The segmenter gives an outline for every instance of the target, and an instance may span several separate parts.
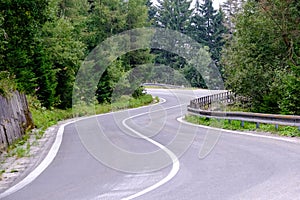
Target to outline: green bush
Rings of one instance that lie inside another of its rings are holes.
[[[0,71],[0,95],[5,96],[9,95],[12,91],[16,90],[16,85],[14,80],[14,76],[12,76],[9,72],[5,71]]]

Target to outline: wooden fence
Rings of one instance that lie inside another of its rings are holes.
[[[15,91],[7,97],[0,96],[0,141],[1,149],[6,147],[11,144],[17,139],[21,138],[25,133],[26,129],[33,128],[33,123],[32,116],[29,110],[27,100],[25,94]]]

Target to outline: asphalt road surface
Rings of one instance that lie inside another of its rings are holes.
[[[155,199],[170,200],[178,199],[183,200],[216,200],[231,199],[254,200],[258,199],[267,200],[279,200],[300,199],[300,144],[272,139],[242,135],[197,127],[181,123],[176,119],[186,114],[186,107],[190,100],[196,96],[211,94],[208,90],[172,90],[152,89],[147,92],[164,99],[162,103],[133,110],[107,114],[82,120],[65,127],[61,145],[56,156],[49,166],[35,179],[19,190],[3,198],[9,200],[59,200],[134,199],[151,200]]]

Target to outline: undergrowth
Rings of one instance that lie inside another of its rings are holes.
[[[296,127],[279,125],[277,130],[274,125],[270,124],[264,124],[260,123],[259,128],[256,128],[256,123],[250,122],[244,122],[244,126],[242,128],[241,123],[241,121],[237,120],[228,120],[220,119],[220,120],[212,118],[202,117],[191,115],[185,115],[185,120],[192,123],[197,124],[208,126],[225,129],[232,130],[248,131],[267,132],[280,135],[283,136],[296,137],[300,137],[300,132],[298,128]]]

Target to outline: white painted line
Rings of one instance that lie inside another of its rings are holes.
[[[54,159],[60,147],[62,141],[64,129],[64,127],[75,122],[68,122],[68,123],[61,125],[57,133],[57,135],[55,140],[52,146],[44,160],[39,164],[37,168],[36,168],[26,177],[21,181],[4,192],[0,194],[0,198],[3,198],[19,190],[24,187],[30,183],[40,175],[50,164]]]
[[[244,135],[254,137],[270,139],[275,140],[288,142],[295,143],[300,143],[300,141],[296,139],[286,138],[279,137],[273,136],[262,135],[251,133],[236,131],[224,129],[212,127],[201,125],[191,123],[184,120],[182,119],[185,117],[180,117],[176,119],[178,121],[185,124],[189,125],[203,128],[208,129],[219,131],[225,132],[233,134]]]
[[[18,183],[0,194],[0,199],[6,197],[11,194],[16,192],[24,187],[36,179],[52,162],[56,156],[59,150],[60,146],[62,142],[65,125],[66,126],[76,122],[87,119],[94,118],[100,116],[108,115],[114,113],[120,112],[124,112],[126,110],[120,110],[120,111],[101,114],[90,116],[80,118],[70,122],[65,123],[60,126],[58,131],[54,142],[47,155],[43,161],[30,173],[22,180]],[[162,104],[166,102],[166,100],[160,97],[161,101],[159,103],[150,105],[144,106],[137,108],[127,109],[130,110],[136,110],[141,108],[150,107],[150,106]]]
[[[168,154],[172,160],[173,166],[172,164],[172,168],[168,175],[166,177],[155,184],[151,186],[146,188],[143,190],[139,192],[124,198],[121,199],[124,200],[130,200],[141,196],[156,189],[166,183],[170,181],[178,172],[180,168],[180,164],[178,159],[174,153],[164,146],[158,142],[147,137],[135,130],[128,126],[126,123],[127,120],[143,115],[150,113],[151,112],[145,112],[147,113],[142,113],[138,115],[133,116],[123,120],[122,123],[125,127],[140,137],[146,140],[160,148]],[[183,105],[176,105],[162,110],[166,110],[181,106]]]

